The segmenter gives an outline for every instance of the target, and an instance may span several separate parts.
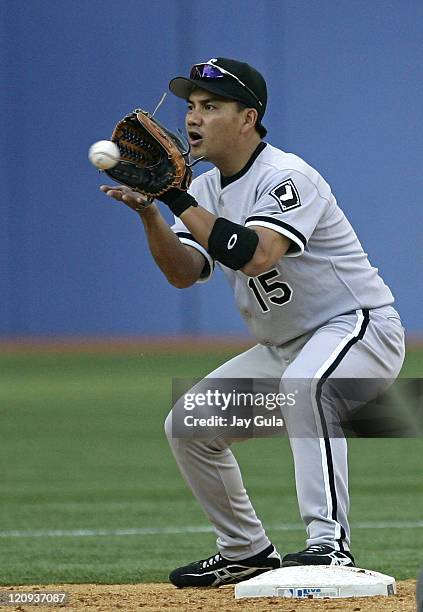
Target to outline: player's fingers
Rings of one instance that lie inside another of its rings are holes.
[[[123,185],[115,186],[117,185],[112,186],[106,185],[100,185],[100,190],[105,193],[108,193],[109,191],[126,192],[131,192],[130,188]]]
[[[105,194],[109,197],[117,200],[120,201],[122,200],[122,192],[115,190],[110,190]]]
[[[141,195],[137,194],[138,195],[130,194],[132,195],[124,194],[122,197],[122,202],[127,205],[134,210],[138,211],[142,210],[143,206],[148,205],[148,200]]]
[[[148,203],[148,200],[140,194],[133,191],[129,188],[125,186],[112,186],[103,185],[99,188],[103,192],[108,196],[118,201],[120,201],[135,209],[139,207],[140,204],[144,205]]]

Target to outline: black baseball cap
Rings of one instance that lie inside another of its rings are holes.
[[[255,108],[258,112],[258,121],[260,122],[266,110],[267,98],[267,90],[266,83],[262,75],[249,64],[232,59],[219,57],[211,59],[194,65],[191,69],[189,78],[185,77],[176,77],[170,81],[169,88],[175,95],[186,100],[195,88],[200,88],[225,98],[238,101],[250,108]]]

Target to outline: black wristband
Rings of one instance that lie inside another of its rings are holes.
[[[182,191],[176,188],[172,188],[157,198],[158,199],[167,205],[174,215],[179,217],[185,210],[192,206],[197,207],[198,204],[194,197],[189,194],[185,191]]]
[[[245,266],[253,257],[259,242],[258,234],[253,230],[249,228],[233,222],[225,218],[218,217],[215,222],[208,240],[208,253],[215,259],[226,266],[234,270],[238,270]]]

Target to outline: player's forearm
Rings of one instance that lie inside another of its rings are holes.
[[[197,281],[201,273],[197,263],[192,255],[189,251],[179,240],[160,213],[156,206],[152,205],[146,210],[139,214],[144,226],[150,250],[156,263],[171,284],[179,288],[189,287]]]
[[[261,227],[247,228],[232,222],[222,217],[218,218],[202,207],[189,207],[180,215],[185,225],[196,239],[210,254],[214,258],[232,269],[241,270],[248,276],[257,276],[268,270],[283,256],[290,246],[290,241],[285,237],[273,231]]]
[[[184,224],[199,243],[207,250],[210,234],[216,221],[217,217],[205,209],[200,206],[196,207],[191,207],[181,214],[180,217]]]

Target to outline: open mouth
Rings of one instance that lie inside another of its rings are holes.
[[[190,145],[193,147],[197,146],[201,143],[203,139],[201,134],[195,131],[189,131],[188,133]]]

